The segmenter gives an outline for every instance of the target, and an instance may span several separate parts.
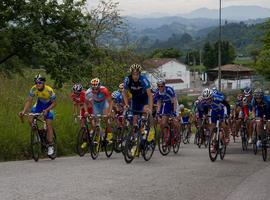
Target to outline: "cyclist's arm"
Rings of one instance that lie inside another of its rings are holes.
[[[161,111],[160,110],[161,105],[161,101],[159,99],[157,102],[157,112]]]
[[[109,113],[113,112],[112,111],[113,102],[111,97],[109,97],[107,98],[109,105]]]
[[[175,96],[173,99],[174,108],[172,109],[174,109],[173,112],[175,113],[177,109],[177,100]]]
[[[127,91],[125,88],[122,93],[125,106],[128,106],[128,100]]]
[[[23,111],[23,113],[27,113],[25,112],[29,111],[30,106],[31,106],[33,101],[33,97],[29,96],[25,104]]]
[[[54,101],[52,101],[51,105],[46,109],[44,110],[47,112],[48,112],[54,108],[54,106],[55,108],[57,104],[55,99]]]
[[[152,110],[153,106],[153,97],[151,91],[151,90],[149,87],[146,91],[148,96],[148,101],[149,109]]]

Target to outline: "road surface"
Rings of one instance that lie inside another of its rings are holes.
[[[48,200],[52,199],[59,200],[144,200],[152,199],[157,200],[187,200],[191,199],[208,200],[232,200],[236,199],[253,200],[270,200],[270,160],[263,162],[260,154],[256,156],[251,151],[247,152],[242,152],[239,141],[235,144],[230,144],[224,161],[218,160],[212,163],[209,158],[207,149],[198,149],[194,144],[182,145],[179,154],[175,155],[172,153],[165,157],[161,156],[159,152],[155,151],[153,158],[147,163],[141,158],[135,160],[130,164],[125,164],[122,154],[113,154],[112,158],[107,159],[103,152],[97,160],[92,160],[89,154],[84,157],[65,157],[54,160],[44,159],[36,163],[31,160],[0,163],[0,200]]]

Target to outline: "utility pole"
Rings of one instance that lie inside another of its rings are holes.
[[[220,0],[219,11],[219,38],[218,53],[218,70],[219,68],[218,73],[218,87],[220,92],[221,90],[221,0]]]

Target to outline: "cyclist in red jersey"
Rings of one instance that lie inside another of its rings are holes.
[[[85,117],[85,111],[84,104],[86,103],[85,98],[86,92],[87,91],[83,90],[83,86],[80,84],[75,84],[72,88],[73,92],[70,94],[70,98],[73,104],[73,114],[76,120],[78,115]],[[89,102],[87,102],[87,113],[93,114],[92,104]],[[80,121],[82,128],[85,124],[85,118],[81,118],[81,121]]]

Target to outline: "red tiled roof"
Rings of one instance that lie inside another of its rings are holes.
[[[228,72],[253,72],[254,70],[247,67],[244,67],[240,65],[232,64],[229,64],[221,66],[221,70],[225,72],[227,71]],[[215,72],[219,70],[219,69],[217,66],[216,68],[208,70],[210,72]]]
[[[185,82],[181,79],[167,79],[165,80],[166,84],[172,84],[179,83],[183,83]]]

